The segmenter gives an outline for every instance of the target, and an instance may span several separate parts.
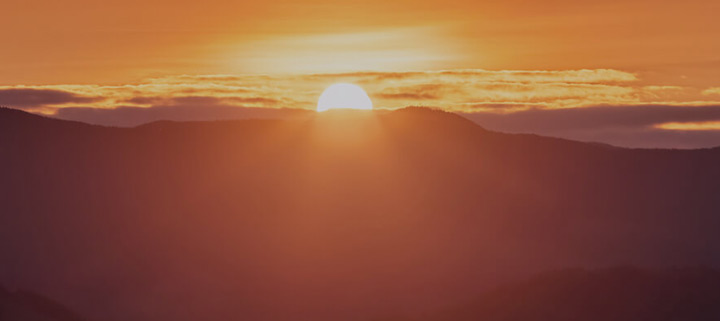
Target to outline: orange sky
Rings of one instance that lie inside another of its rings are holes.
[[[720,2],[713,0],[666,1],[635,0],[584,1],[554,0],[462,1],[458,0],[396,1],[373,0],[357,1],[238,1],[216,0],[178,2],[166,0],[52,1],[4,0],[0,34],[4,46],[0,53],[0,104],[50,114],[67,107],[113,108],[122,107],[151,107],[186,98],[211,98],[233,106],[312,109],[322,88],[336,81],[355,81],[366,89],[377,107],[397,108],[412,105],[431,106],[455,111],[508,113],[531,109],[579,108],[602,105],[633,106],[641,105],[720,106],[720,18]]]
[[[711,82],[720,70],[720,19],[716,18],[720,2],[712,0],[666,1],[633,0],[587,1],[552,0],[468,1],[449,0],[409,1],[366,0],[362,1],[238,1],[216,0],[184,2],[161,0],[137,1],[94,1],[84,0],[50,1],[4,0],[3,5],[4,16],[0,33],[4,43],[0,56],[0,85],[86,83],[114,84],[132,82],[151,76],[174,74],[210,74],[372,71],[432,70],[462,68],[525,70],[612,68],[649,74],[648,82],[720,86]]]

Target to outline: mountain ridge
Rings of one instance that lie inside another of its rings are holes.
[[[35,293],[21,290],[10,291],[0,286],[0,319],[10,321],[30,320],[37,321],[83,321],[84,319],[74,312],[57,302]]]
[[[0,265],[0,283],[13,283],[68,303],[93,320],[126,321],[217,319],[294,320],[298,314],[310,319],[362,321],[393,312],[424,312],[471,299],[504,280],[561,267],[720,265],[717,253],[720,200],[715,196],[720,187],[720,150],[643,150],[605,148],[586,143],[489,132],[455,114],[415,109],[403,111],[358,114],[352,117],[323,113],[306,120],[251,120],[185,123],[167,122],[133,128],[109,128],[22,116],[23,121],[0,127],[0,256],[10,263]]]
[[[38,119],[45,119],[96,127],[124,129],[131,128],[141,128],[150,126],[154,126],[159,123],[186,123],[190,124],[195,123],[241,123],[245,121],[307,121],[316,117],[308,117],[293,119],[271,118],[256,118],[190,121],[178,120],[157,120],[142,124],[130,127],[121,127],[92,124],[80,121],[68,120],[56,118],[49,116],[33,113],[9,107],[0,106],[0,122],[3,117],[6,123],[13,120],[20,119],[19,115],[23,115],[22,119],[34,119],[27,116],[34,116]],[[556,137],[546,136],[536,134],[516,133],[506,133],[491,131],[484,128],[480,125],[467,118],[457,114],[432,108],[411,106],[394,110],[380,110],[371,112],[394,113],[438,114],[451,115],[460,119],[485,131],[502,135],[524,137],[532,137],[577,143],[593,145],[609,148],[629,149],[640,150],[708,150],[720,149],[720,145],[712,147],[688,149],[666,148],[636,148],[617,146],[610,144],[599,142],[588,142]],[[62,124],[58,122],[55,124]]]
[[[720,275],[717,270],[706,268],[679,268],[664,270],[641,269],[634,267],[616,267],[592,270],[582,269],[568,269],[546,272],[519,281],[506,284],[489,291],[465,306],[450,309],[432,316],[414,320],[519,320],[553,320],[557,321],[586,320],[590,321],[619,320],[716,320],[720,316],[720,312],[715,303],[720,297]]]

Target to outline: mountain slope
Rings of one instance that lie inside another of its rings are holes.
[[[672,321],[688,320],[703,321],[718,320],[720,316],[720,307],[716,304],[720,298],[720,275],[717,271],[706,269],[684,269],[660,271],[652,271],[630,268],[615,268],[589,271],[585,270],[565,270],[542,274],[524,281],[503,286],[484,294],[472,303],[462,307],[448,310],[425,320],[462,320],[549,321],[579,320],[596,321],[612,320],[623,321],[645,320]]]
[[[54,301],[34,293],[22,291],[10,292],[0,287],[0,320],[15,321],[80,321],[85,320],[76,314],[60,304]]]
[[[307,120],[255,120],[204,122],[158,122],[134,128],[110,128],[53,120],[5,109],[0,110],[0,251],[3,261],[0,277],[83,308],[83,314],[98,320],[182,320],[211,319],[296,320],[300,317],[316,320],[365,320],[394,313],[428,311],[471,298],[504,279],[557,267],[632,264],[652,266],[718,264],[720,214],[720,149],[694,150],[631,150],[528,135],[507,135],[486,131],[466,119],[450,113],[415,108],[389,112],[323,113]]]

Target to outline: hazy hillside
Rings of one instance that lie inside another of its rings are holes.
[[[0,320],[7,321],[80,321],[85,320],[62,305],[54,301],[37,294],[29,292],[19,291],[12,292],[0,287]]]
[[[720,319],[720,275],[716,270],[702,269],[681,269],[662,271],[651,271],[629,268],[616,268],[590,271],[582,270],[565,270],[542,274],[524,281],[504,286],[490,291],[464,306],[447,310],[424,320],[542,321],[604,321],[608,320],[623,321],[650,320],[659,321],[679,321],[683,320],[708,321]]]
[[[625,264],[655,267],[720,263],[720,196],[720,149],[694,150],[633,150],[526,135],[509,135],[490,132],[457,115],[422,109],[408,109],[391,112],[322,113],[309,120],[253,120],[206,122],[157,122],[135,128],[109,128],[43,118],[7,108],[0,113],[0,282],[35,290],[57,299],[94,320],[224,320],[242,318],[249,320],[364,320],[414,311],[422,314],[475,298],[493,285],[538,271],[572,266],[597,267]]]

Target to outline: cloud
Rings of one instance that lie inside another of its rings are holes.
[[[359,83],[368,93],[377,108],[397,108],[412,105],[427,105],[429,100],[435,106],[452,111],[471,111],[481,105],[494,104],[495,109],[507,104],[524,105],[548,108],[573,108],[604,104],[634,104],[646,102],[663,102],[686,99],[684,91],[672,86],[639,86],[635,74],[617,70],[603,69],[590,70],[520,71],[509,70],[493,71],[477,69],[399,72],[363,72],[328,74],[254,75],[181,75],[152,78],[136,84],[116,85],[60,85],[0,87],[4,91],[17,91],[26,95],[13,94],[15,104],[6,103],[23,109],[39,105],[59,108],[85,106],[91,101],[96,108],[116,108],[122,106],[148,107],[158,105],[172,105],[183,99],[191,99],[200,104],[199,97],[205,97],[221,100],[223,104],[246,107],[314,109],[318,98],[324,88],[338,82]],[[42,99],[34,99],[30,92],[45,93]]]
[[[102,99],[97,97],[88,97],[70,92],[59,90],[24,88],[4,88],[0,90],[0,105],[21,108],[30,109],[50,105],[59,105],[71,103],[87,103],[97,101]]]
[[[223,97],[201,96],[166,97],[155,96],[153,97],[135,97],[121,101],[135,105],[147,106],[168,105],[192,105],[196,106],[225,104],[229,106],[248,106],[273,107],[282,103],[280,100],[271,98],[261,97]]]
[[[494,70],[472,69],[457,69],[455,70],[401,72],[362,72],[327,74],[314,74],[315,77],[334,77],[368,79],[375,81],[419,79],[445,79],[450,80],[454,78],[461,79],[491,82],[531,83],[606,83],[629,82],[638,80],[635,74],[623,71],[610,69],[553,70]]]
[[[702,94],[705,95],[720,95],[720,87],[712,87],[702,91]]]
[[[389,88],[382,92],[376,94],[375,97],[378,98],[392,100],[415,100],[419,101],[430,100],[438,100],[444,98],[449,93],[446,91],[452,91],[456,90],[451,87],[440,84],[435,84],[432,83],[428,84],[424,84],[402,87],[395,87]]]
[[[440,98],[438,95],[430,93],[380,93],[375,96],[385,99],[392,100],[398,99],[399,100],[436,100]]]
[[[698,122],[670,122],[658,124],[657,123],[654,127],[661,129],[671,130],[692,131],[706,131],[711,130],[716,131],[720,131],[720,121],[700,121]]]

